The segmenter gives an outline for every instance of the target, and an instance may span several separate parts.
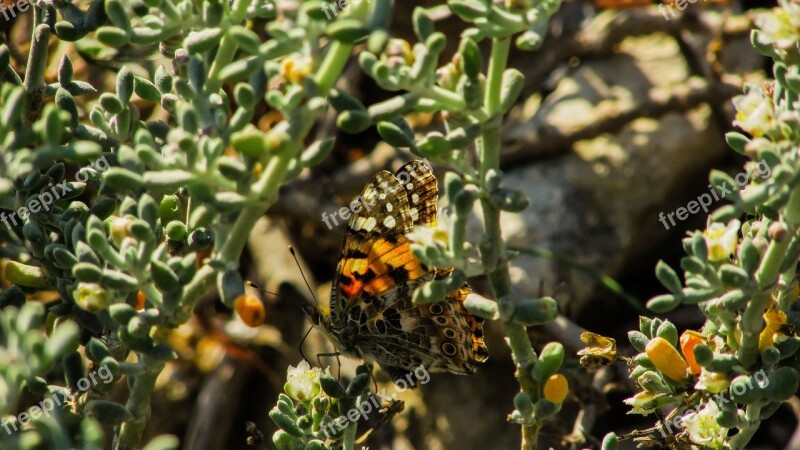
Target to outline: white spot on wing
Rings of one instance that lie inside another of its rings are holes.
[[[407,190],[412,190],[413,188],[413,183],[409,183],[405,185]]]
[[[396,220],[391,216],[386,216],[383,221],[383,225],[388,228],[393,228],[396,224]]]
[[[415,193],[413,193],[411,198],[413,203],[415,204],[419,202],[419,195]]]
[[[418,218],[419,217],[418,210],[417,208],[411,208],[410,210],[410,214],[413,221],[416,221]]]
[[[359,229],[363,229],[362,228],[368,232],[371,232],[374,228],[377,222],[375,218],[373,217],[369,217]]]
[[[393,210],[393,205],[391,203],[387,203],[386,205],[386,209],[388,212],[392,212]]]

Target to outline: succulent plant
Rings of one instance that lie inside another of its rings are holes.
[[[682,241],[686,256],[680,260],[682,275],[662,261],[656,266],[656,275],[668,292],[651,299],[647,306],[656,313],[665,313],[683,305],[696,305],[706,320],[701,329],[680,331],[666,319],[641,317],[639,329],[627,333],[632,346],[640,353],[628,360],[631,378],[642,390],[625,402],[633,407],[632,413],[647,414],[662,410],[667,416],[648,431],[619,436],[610,433],[604,441],[603,449],[614,449],[620,439],[630,438],[642,444],[679,443],[687,448],[745,448],[762,422],[799,391],[800,383],[797,351],[800,345],[796,330],[798,322],[798,263],[800,255],[800,180],[798,119],[800,110],[798,64],[797,5],[780,1],[780,7],[755,13],[756,28],[750,37],[756,50],[774,60],[773,73],[776,79],[745,87],[744,94],[732,100],[737,110],[735,123],[743,132],[730,132],[725,136],[732,149],[748,158],[741,183],[722,171],[711,171],[710,182],[719,189],[740,186],[726,197],[731,203],[710,213],[706,230],[692,232]],[[768,173],[768,177],[748,177],[752,172]]]
[[[419,241],[414,253],[433,266],[455,266],[454,280],[482,273],[490,275],[497,301],[474,297],[467,305],[477,314],[502,322],[509,336],[521,389],[512,418],[523,425],[525,448],[534,448],[540,422],[557,410],[567,388],[556,372],[564,356],[560,346],[537,359],[525,327],[546,322],[557,314],[554,299],[516,299],[511,295],[508,261],[499,226],[499,211],[520,211],[528,204],[522,193],[501,186],[499,139],[502,118],[521,93],[523,78],[519,71],[505,68],[511,44],[530,51],[541,44],[548,19],[559,6],[558,0],[501,4],[478,0],[450,0],[448,7],[472,27],[461,37],[458,51],[444,67],[436,67],[447,40],[424,7],[414,12],[415,45],[390,36],[385,27],[393,11],[391,1],[355,2],[331,21],[319,1],[279,1],[95,0],[80,2],[43,1],[30,4],[31,44],[23,74],[14,49],[0,43],[0,237],[5,281],[0,298],[7,352],[19,352],[31,365],[4,365],[0,381],[7,395],[0,412],[12,413],[21,388],[37,395],[68,389],[72,394],[88,363],[127,380],[130,395],[124,404],[110,400],[108,386],[95,387],[46,420],[35,420],[20,434],[0,437],[24,448],[97,448],[103,440],[99,423],[114,425],[113,445],[119,449],[140,448],[156,380],[166,363],[177,356],[166,340],[170,331],[188,320],[198,299],[215,286],[223,303],[255,326],[263,320],[263,308],[245,294],[238,264],[249,230],[276,198],[280,186],[326,158],[334,146],[333,136],[309,142],[310,130],[330,105],[338,112],[338,127],[353,134],[374,125],[385,141],[460,171],[446,177],[447,196],[455,207],[444,249]],[[278,445],[301,438],[293,427],[317,427],[331,406],[341,409],[360,394],[352,386],[366,386],[363,370],[342,395],[324,405],[295,398],[281,397],[275,417],[285,432],[275,438]],[[361,68],[382,88],[399,95],[368,107],[335,86],[357,42],[367,47],[358,57]],[[410,111],[443,112],[446,130],[417,138],[403,115]],[[73,52],[53,52],[52,41],[73,49],[94,68],[114,72],[111,86],[77,79]],[[474,249],[465,240],[466,218],[476,200],[481,202],[487,231]],[[282,118],[266,130],[251,124],[264,104]],[[434,282],[416,295],[419,301],[434,301],[454,286]],[[54,53],[60,55],[56,80],[49,84],[45,75]],[[176,448],[177,440],[168,436],[155,439],[147,448]],[[486,74],[478,42],[492,41]],[[344,434],[345,448],[353,448],[351,426]],[[32,299],[48,291],[57,293],[46,301]],[[477,155],[476,165],[466,164],[468,153]],[[62,422],[80,420],[81,427],[66,427]],[[292,402],[301,402],[307,417],[299,413]],[[311,439],[304,448],[325,448]],[[163,65],[148,57],[161,54]],[[479,262],[467,257],[478,251]]]

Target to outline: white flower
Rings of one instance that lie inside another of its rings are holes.
[[[704,368],[703,368],[699,377],[698,381],[695,386],[695,389],[708,391],[709,393],[716,394],[727,389],[729,385],[729,381],[725,375],[721,373],[708,371]]]
[[[692,442],[705,448],[719,449],[723,447],[728,430],[722,427],[717,423],[716,418],[720,411],[718,406],[714,401],[710,401],[697,412],[693,411],[683,416],[683,423],[688,434],[689,438]]]
[[[450,219],[449,215],[443,213],[439,215],[438,219],[434,225],[418,225],[413,227],[412,231],[408,232],[406,236],[412,243],[422,246],[435,246],[442,250],[447,250],[449,246],[449,237]]]
[[[761,14],[757,15],[755,19],[755,24],[762,31],[759,34],[760,42],[764,44],[771,44],[780,49],[788,49],[796,45],[800,38],[800,5],[793,2],[781,1],[781,7]]]
[[[287,369],[287,381],[284,386],[285,392],[291,397],[299,401],[304,402],[309,401],[318,395],[321,389],[320,384],[320,378],[322,371],[318,368],[311,368],[309,364],[304,360],[299,363],[297,367],[291,366]]]
[[[748,85],[745,95],[741,95],[734,97],[733,102],[737,112],[734,122],[734,124],[755,137],[759,137],[771,130],[775,128],[775,117],[774,107],[772,100],[762,87],[754,85]]]
[[[719,223],[711,223],[703,233],[708,249],[708,256],[710,260],[715,262],[727,260],[731,254],[735,251],[738,243],[738,234],[741,224],[739,220],[732,220],[726,225]]]

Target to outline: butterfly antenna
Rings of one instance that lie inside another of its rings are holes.
[[[289,246],[289,250],[300,272],[302,278],[310,293],[312,298],[316,304],[317,299],[311,287],[304,274],[300,265],[293,246]]]
[[[313,328],[313,326],[308,329],[308,330],[304,335],[299,345],[298,349],[301,356],[305,361],[311,364],[311,362],[305,355],[302,349],[304,342],[310,333]],[[257,289],[261,292],[268,293],[280,298],[286,298],[278,294],[267,290],[260,287],[251,281],[247,280],[246,279],[245,284],[246,284]]]
[[[248,280],[245,280],[245,284],[246,284],[260,291],[260,292],[268,294],[273,295],[276,297],[281,298],[285,300],[289,300],[285,297],[281,295],[262,288],[253,282]]]
[[[314,302],[314,310],[310,311],[306,309],[306,311],[311,317],[313,322],[318,323],[314,316],[316,313],[316,306],[318,303],[316,296],[307,279],[305,276],[295,252],[294,248],[290,244],[289,250],[297,266],[303,280]],[[299,345],[299,351],[304,360],[311,364],[304,354],[302,347],[306,339],[310,333],[314,326],[311,326],[304,336]],[[313,313],[314,315],[310,314]]]

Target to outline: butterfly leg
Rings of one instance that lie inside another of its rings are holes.
[[[333,352],[329,353],[319,353],[315,356],[317,356],[318,367],[322,368],[321,358],[324,357],[336,357],[338,365],[338,379],[341,380],[341,364],[340,357],[341,353],[339,352]]]

